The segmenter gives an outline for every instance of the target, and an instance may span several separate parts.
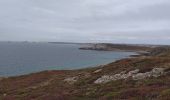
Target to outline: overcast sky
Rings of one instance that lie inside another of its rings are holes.
[[[56,41],[79,42],[102,42],[125,43],[132,43],[165,44],[170,44],[170,0],[0,0],[0,41]]]

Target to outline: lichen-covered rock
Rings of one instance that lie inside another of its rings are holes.
[[[101,83],[105,83],[109,82],[112,78],[108,75],[105,75],[95,81],[94,83],[97,84]]]
[[[99,69],[93,72],[94,73],[98,73],[102,71],[102,69]]]
[[[65,79],[64,80],[64,81],[70,84],[72,84],[76,82],[77,82],[78,78],[79,77],[70,77]]]
[[[150,77],[150,72],[148,73],[149,72],[145,73],[139,73],[135,75],[132,76],[132,79],[135,80],[140,80],[145,78]]]
[[[164,70],[166,69],[162,68],[154,68],[151,72],[153,77],[158,77],[164,74]]]
[[[122,79],[126,79],[130,77],[134,74],[140,71],[138,70],[140,69],[136,69],[136,70],[131,71],[126,74],[125,75],[126,71],[123,71],[118,74],[112,75],[105,75],[98,79],[94,82],[95,84],[106,83],[110,81],[114,81]]]
[[[147,78],[152,77],[158,77],[164,74],[164,68],[155,68],[153,69],[152,70],[152,71],[144,73],[139,73],[135,75],[134,75],[131,77],[135,80],[138,80]]]
[[[130,77],[134,80],[139,80],[151,77],[158,77],[164,74],[164,68],[153,68],[150,72],[142,73],[137,73],[141,70],[138,69],[130,71],[126,74],[125,75],[126,71],[124,71],[118,74],[112,75],[105,75],[98,79],[94,82],[95,84],[106,83],[112,81],[116,81],[117,80],[130,78]]]
[[[137,69],[135,70],[129,71],[128,73],[124,75],[127,79],[128,78],[138,73],[139,71],[139,69]]]
[[[132,74],[137,74],[139,71],[139,69],[135,69],[137,70],[129,71],[129,73],[127,74],[134,75]]]

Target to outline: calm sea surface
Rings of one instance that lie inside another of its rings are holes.
[[[103,51],[95,51],[81,50],[77,49],[82,45],[70,44],[60,44],[40,43],[14,43],[0,42],[0,76],[11,76],[27,74],[40,71],[47,70],[51,70],[72,69],[76,69],[94,66],[102,64],[105,64],[119,59],[127,57],[135,53],[131,52],[123,52]]]

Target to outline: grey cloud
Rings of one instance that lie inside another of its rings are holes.
[[[170,13],[168,13],[170,8],[170,0],[47,0],[49,1],[43,0],[0,0],[0,41],[9,40],[18,40],[25,41],[23,40],[34,41],[63,41],[86,42],[112,42],[143,43],[147,41],[153,43],[157,43],[157,39],[161,38],[160,43],[168,44],[169,39],[170,35]]]

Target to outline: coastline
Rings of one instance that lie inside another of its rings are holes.
[[[16,77],[22,76],[29,75],[37,73],[40,73],[46,71],[60,71],[71,70],[69,71],[76,70],[81,70],[93,68],[96,68],[107,65],[108,64],[116,62],[116,61],[130,58],[141,56],[142,55],[137,52],[135,52],[133,51],[133,53],[134,54],[128,55],[128,56],[117,59],[111,59],[107,61],[102,62],[104,63],[93,65],[85,66],[81,68],[76,68],[62,69],[49,69],[38,71],[28,73],[24,74],[13,75],[1,76],[0,77],[1,78]],[[113,52],[126,52],[122,50],[123,51],[110,51]],[[132,51],[126,51],[127,52],[132,52]]]
[[[110,48],[111,43],[110,45],[109,43],[109,46],[104,46],[108,44],[106,43],[96,43],[98,44],[89,43],[91,44],[87,43],[89,44],[85,43],[86,44],[82,43],[68,43],[60,42],[62,43],[58,42],[60,43],[56,42],[49,42],[47,43],[54,44],[71,44],[86,45],[85,47],[81,47],[78,49],[83,50],[99,51],[104,51],[119,52],[133,52],[137,54],[130,55],[127,57],[118,59],[118,60],[111,61],[106,63],[99,64],[94,66],[87,66],[83,68],[70,69],[54,70],[45,70],[33,72],[25,74],[18,75],[6,76],[0,76],[0,80],[11,77],[17,77],[30,75],[43,72],[50,71],[71,71],[84,70],[89,69],[98,68],[108,65],[108,64],[113,63],[117,61],[121,61],[122,60],[131,58],[142,57],[149,53],[147,49],[148,49],[148,46],[146,50],[122,50],[115,48],[107,49]],[[123,45],[124,47],[124,44],[112,44],[114,45],[118,45],[118,48]],[[96,49],[96,46],[94,49],[94,45],[98,45]],[[126,45],[128,45],[127,43]],[[136,46],[135,44],[134,46]],[[92,47],[89,47],[90,46]],[[142,47],[143,49],[143,46]]]
[[[107,64],[113,63],[117,61],[126,59],[131,58],[137,57],[144,56],[144,54],[146,54],[146,51],[132,50],[122,50],[116,49],[108,50],[107,47],[103,48],[102,50],[100,49],[90,49],[92,48],[85,49],[81,49],[81,47],[78,49],[82,50],[86,50],[97,51],[104,51],[119,52],[133,52],[137,54],[133,54],[123,58],[118,59],[113,61],[109,61],[105,63],[100,64],[93,66],[87,66],[83,68],[79,68],[73,69],[75,68],[71,69],[67,69],[57,70],[58,69],[54,70],[56,69],[50,70],[45,70],[33,72],[25,74],[18,75],[4,76],[0,76],[0,80],[11,77],[17,77],[31,75],[37,73],[39,73],[49,71],[67,71],[82,70],[87,69],[100,68],[102,66],[109,65]],[[58,42],[60,43],[56,42],[50,42],[48,43],[55,44],[75,44],[82,45],[86,45],[90,46],[89,45],[93,46],[94,45],[93,43],[89,44],[85,43],[86,44],[78,43],[64,43],[60,42],[62,43]],[[119,44],[117,45],[121,45],[123,44]],[[82,47],[85,48],[87,47]],[[99,45],[101,45],[100,43]],[[143,53],[144,51],[145,53]],[[103,43],[102,44],[103,46]]]
[[[7,100],[10,98],[19,99],[31,99],[35,98],[39,100],[43,100],[47,98],[49,99],[66,100],[77,100],[81,99],[90,100],[102,98],[104,100],[111,100],[115,97],[115,100],[120,99],[128,99],[130,100],[134,98],[147,99],[151,98],[157,100],[165,100],[165,98],[169,98],[169,92],[164,93],[164,91],[168,91],[170,86],[170,81],[169,77],[170,73],[170,50],[163,47],[161,48],[163,49],[155,48],[146,55],[142,55],[135,57],[127,58],[115,61],[105,65],[98,66],[93,68],[89,68],[74,70],[53,70],[40,72],[27,75],[20,76],[14,77],[9,77],[5,79],[0,80],[0,88],[3,88],[3,90],[0,89],[0,98]],[[156,93],[154,97],[150,97],[152,93]],[[15,86],[12,84],[16,84]]]
[[[50,70],[46,69],[48,70],[37,71],[25,74],[17,75],[4,76],[0,76],[0,80],[11,77],[17,77],[29,75],[37,73],[39,73],[47,71],[67,71],[80,70],[89,69],[93,68],[91,69],[96,68],[100,68],[102,66],[109,65],[107,64],[113,63],[117,61],[125,59],[132,58],[140,56],[142,56],[140,53],[136,52],[134,52],[135,54],[130,55],[126,57],[121,58],[116,60],[117,59],[114,59],[110,61],[108,61],[104,63],[90,66],[86,66],[82,68],[77,68],[63,69],[62,70],[58,69],[51,69],[53,70],[48,69]],[[126,52],[124,51],[115,51],[118,52]],[[133,52],[131,51],[125,51],[128,52]]]
[[[70,44],[66,45],[60,44],[60,45],[45,43],[46,44],[40,43],[42,44],[36,43],[37,44],[31,43],[23,43],[10,43],[5,47],[11,47],[9,48],[4,48],[4,51],[0,52],[2,58],[1,59],[1,67],[0,76],[6,76],[8,77],[13,76],[17,76],[32,73],[38,72],[46,70],[65,70],[72,69],[70,70],[77,69],[91,67],[93,67],[97,65],[110,63],[116,60],[118,60],[127,56],[131,54],[136,54],[134,53],[130,53],[126,52],[120,53],[122,52],[102,51],[103,52],[97,51],[87,51],[79,50],[78,48],[86,45],[74,45]],[[14,55],[12,50],[12,48],[16,48],[16,52]],[[39,50],[39,48],[46,48],[48,49]],[[27,55],[29,51],[32,51],[32,53],[29,53],[31,55]],[[10,52],[6,54],[5,55],[5,51]],[[29,49],[26,49],[28,45]],[[47,52],[44,55],[43,52]],[[35,56],[33,55],[39,55],[37,56],[33,57]],[[26,55],[27,56],[23,56],[21,55]],[[13,58],[16,57],[16,59]],[[7,44],[2,44],[5,45]],[[68,57],[66,56],[69,55]],[[22,58],[24,59],[19,59]],[[19,63],[14,63],[17,62]]]

